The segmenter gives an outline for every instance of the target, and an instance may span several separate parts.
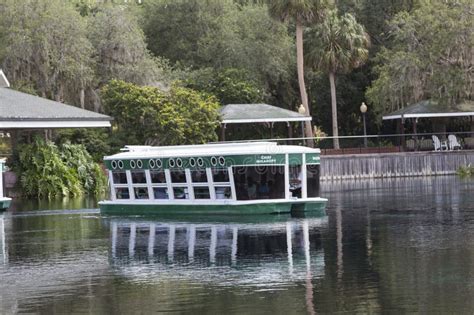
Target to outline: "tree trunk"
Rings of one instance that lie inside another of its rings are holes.
[[[83,87],[80,90],[80,96],[79,94],[80,100],[80,105],[82,109],[85,109],[85,91]]]
[[[335,80],[335,75],[333,72],[329,72],[330,87],[331,95],[332,118],[332,122],[333,142],[334,149],[338,149],[340,148],[339,143],[338,132],[337,111],[336,93]]]
[[[296,21],[296,38],[297,60],[297,68],[299,87],[301,98],[302,103],[306,111],[306,115],[311,116],[310,109],[308,103],[308,99],[305,86],[304,75],[304,65],[303,42],[303,28],[300,20],[298,18]],[[311,121],[305,121],[305,136],[309,138],[313,138],[313,133],[312,128]],[[308,139],[306,142],[309,147],[314,147],[314,142],[312,139]]]

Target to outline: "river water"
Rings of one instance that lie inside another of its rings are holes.
[[[241,218],[204,218],[102,217],[91,199],[52,203],[17,202],[12,209],[0,216],[0,314],[31,312],[48,314],[57,313],[123,314],[169,312],[179,313],[244,314],[387,313],[474,313],[474,181],[452,177],[413,178],[322,183],[322,194],[329,199],[326,217],[261,216]]]

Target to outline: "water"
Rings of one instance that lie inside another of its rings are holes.
[[[93,201],[57,203],[21,203],[0,217],[0,313],[110,313],[123,314],[164,312],[183,313],[239,314],[370,313],[472,313],[474,309],[474,202],[474,180],[462,180],[454,177],[441,177],[323,183],[323,195],[329,198],[328,217],[292,218],[288,216],[257,216],[252,223],[235,219],[177,219],[101,217]]]

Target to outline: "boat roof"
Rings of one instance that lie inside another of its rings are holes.
[[[292,145],[279,145],[274,142],[244,142],[240,143],[223,143],[196,145],[166,146],[137,146],[129,145],[124,147],[121,152],[104,158],[105,160],[116,159],[148,158],[163,157],[180,157],[207,156],[222,155],[222,156],[233,155],[275,154],[320,153],[320,149],[316,149],[302,146]]]

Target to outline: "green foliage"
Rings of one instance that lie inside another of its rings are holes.
[[[203,143],[218,140],[215,131],[218,125],[218,104],[214,97],[186,88],[174,86],[167,92],[163,92],[157,88],[151,87],[142,87],[121,81],[113,80],[102,89],[102,96],[106,113],[114,117],[115,128],[114,133],[118,133],[118,137],[127,144],[151,144],[158,145],[191,144]]]
[[[427,2],[411,12],[401,12],[390,22],[391,36],[390,48],[382,49],[377,57],[378,65],[375,69],[377,78],[367,92],[367,97],[385,112],[395,110],[423,99],[431,99],[447,106],[453,105],[460,100],[472,98],[474,74],[472,73],[474,48],[474,20],[471,13],[474,9],[474,2],[467,0],[458,1]]]
[[[160,71],[160,62],[157,58],[153,58],[148,51],[146,46],[144,34],[137,21],[137,18],[130,12],[118,6],[106,6],[97,8],[97,13],[93,14],[88,20],[88,24],[87,28],[88,32],[87,36],[95,50],[95,70],[100,87],[112,79],[118,79],[139,84],[144,84],[151,83],[163,77]]]
[[[15,89],[99,111],[103,109],[99,91],[111,78],[166,89],[172,76],[184,81],[185,86],[215,95],[221,103],[250,102],[261,101],[286,108],[294,108],[301,103],[296,70],[295,29],[298,17],[301,23],[312,28],[324,18],[324,8],[336,6],[341,14],[350,13],[364,26],[371,39],[368,63],[349,73],[338,72],[336,79],[337,111],[340,116],[340,132],[345,135],[361,134],[359,106],[369,85],[373,82],[366,96],[374,106],[368,107],[369,133],[376,133],[382,121],[374,115],[402,107],[409,103],[428,97],[448,106],[458,99],[472,99],[473,2],[468,0],[429,1],[415,0],[205,0],[159,0],[131,1],[71,0],[36,1],[30,0],[3,0],[0,6],[0,64]],[[313,120],[327,132],[331,126],[331,100],[327,78],[317,72],[324,68],[319,64],[317,69],[304,69]],[[140,132],[131,132],[119,128],[111,134],[110,145],[115,148],[127,143],[140,143],[145,141]],[[99,137],[89,144],[83,139],[78,141],[85,144],[96,158],[101,155]],[[305,52],[314,51],[322,41],[317,36],[305,47]],[[184,137],[183,132],[177,132],[179,140]]]
[[[84,146],[95,162],[101,162],[104,156],[112,153],[111,148],[109,142],[109,131],[102,129],[66,129],[62,130],[59,130],[55,138],[55,141],[59,146],[68,142],[75,144],[80,144]]]
[[[352,15],[347,13],[339,17],[337,10],[330,10],[325,16],[321,23],[314,26],[312,30],[307,33],[307,59],[311,66],[317,69],[325,70],[329,75],[331,92],[332,122],[333,136],[338,137],[338,128],[336,90],[335,77],[337,73],[343,73],[348,72],[360,66],[367,60],[368,56],[369,38],[362,25],[360,25]],[[334,138],[334,148],[339,149],[339,139]]]
[[[234,68],[230,68],[218,71],[208,68],[201,70],[193,71],[185,81],[185,85],[190,88],[215,95],[221,104],[234,104],[255,103],[263,101],[263,92],[261,87],[260,89],[254,79],[252,80],[248,72],[244,70]]]
[[[310,29],[305,36],[306,42],[307,62],[313,67],[317,69],[336,74],[349,72],[353,69],[362,65],[368,59],[368,49],[370,45],[369,38],[362,25],[358,23],[354,16],[348,13],[340,16],[337,10],[330,10],[322,21]]]
[[[168,59],[174,64],[194,70],[198,69],[211,68],[218,72],[228,68],[238,68],[249,73],[253,80],[268,90],[272,86],[289,79],[291,73],[293,50],[293,42],[285,26],[271,18],[265,5],[252,3],[240,5],[230,0],[214,0],[210,1],[186,0],[158,0],[145,2],[144,15],[144,29],[150,49],[155,55]]]
[[[59,147],[61,159],[70,170],[76,170],[78,173],[74,173],[78,178],[80,182],[82,190],[88,193],[92,193],[96,195],[102,194],[107,186],[107,179],[98,163],[93,162],[92,158],[85,148],[84,146],[66,142]]]
[[[470,177],[474,176],[474,165],[469,164],[466,166],[462,166],[457,170],[457,174],[461,177]]]
[[[2,41],[2,49],[0,56],[4,68],[11,79],[13,84],[17,81],[30,81],[40,95],[58,99],[63,97],[66,90],[75,90],[81,83],[91,79],[91,61],[92,47],[86,38],[86,24],[77,11],[60,0],[42,1],[16,0],[6,0],[0,10],[0,26],[4,31],[4,37]]]
[[[0,65],[14,86],[22,89],[26,87],[38,95],[99,111],[101,102],[96,91],[112,78],[121,79],[140,84],[166,84],[165,74],[166,62],[159,58],[152,57],[147,49],[144,34],[138,23],[135,10],[131,6],[102,4],[100,1],[66,0],[37,1],[25,0],[6,0],[0,7]]]
[[[47,142],[37,137],[32,144],[25,144],[18,147],[18,157],[17,173],[20,174],[20,183],[21,189],[24,195],[30,197],[44,198],[78,196],[85,193],[98,194],[103,193],[107,186],[107,180],[103,172],[98,164],[93,162],[91,157],[82,145],[74,145],[66,143],[58,147],[53,142]]]
[[[286,21],[292,19],[297,20],[301,23],[310,23],[320,20],[324,15],[324,10],[334,1],[328,0],[270,0],[268,1],[270,13],[273,17]]]

